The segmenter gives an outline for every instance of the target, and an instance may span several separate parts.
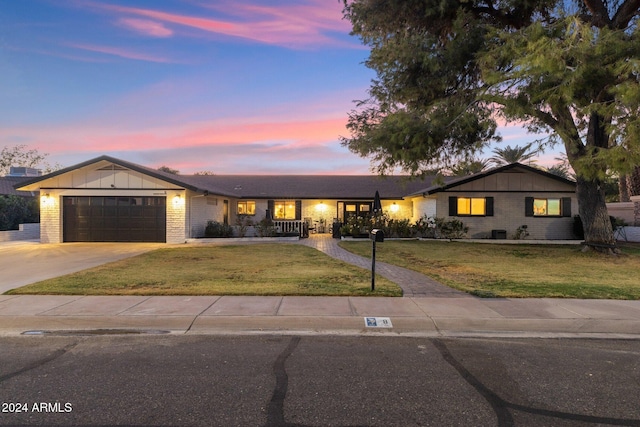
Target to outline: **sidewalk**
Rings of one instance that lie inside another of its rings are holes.
[[[0,295],[0,335],[18,335],[28,331],[45,331],[49,333],[70,333],[81,331],[85,333],[155,333],[162,332],[180,334],[314,334],[470,337],[580,337],[640,339],[640,301],[553,299],[481,299],[445,286],[417,272],[378,261],[376,272],[399,284],[405,293],[403,298],[360,297],[196,296],[36,296]],[[58,257],[51,256],[51,274],[69,269],[81,269],[89,263],[103,263],[105,259],[125,257],[154,247],[122,249],[105,245],[93,249],[90,257],[78,262],[76,253],[83,250],[82,245],[70,246],[58,245],[46,250],[54,252]],[[315,248],[335,258],[369,269],[371,260],[346,251],[328,236],[315,236],[298,242]],[[20,264],[35,256],[26,247],[22,255],[7,246],[2,253],[8,263]],[[382,327],[367,326],[367,319],[373,317],[390,322]],[[75,260],[70,266],[60,261],[67,258]],[[46,265],[45,260],[38,256],[39,266]]]
[[[153,333],[164,332],[180,334],[304,334],[381,335],[438,337],[578,337],[640,339],[640,301],[549,299],[512,299],[448,298],[311,297],[207,296],[22,296],[0,295],[0,335],[16,335],[29,331],[69,332],[76,331],[117,330],[123,333]],[[366,317],[388,317],[392,327],[366,327]]]

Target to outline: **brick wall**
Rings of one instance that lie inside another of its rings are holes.
[[[16,241],[27,240],[40,240],[40,223],[29,223],[27,224],[19,224],[19,230],[0,231],[0,242]]]
[[[41,193],[40,202],[40,239],[41,243],[62,243],[62,217],[61,208],[62,198],[59,193],[53,190],[50,190],[45,193]]]
[[[571,217],[525,217],[525,197],[556,198],[569,197],[568,193],[522,193],[518,192],[478,193],[444,192],[438,194],[437,216],[450,219],[448,209],[448,200],[450,196],[465,197],[494,197],[494,216],[488,217],[480,217],[464,216],[452,217],[460,220],[469,227],[468,238],[491,238],[491,230],[506,230],[508,239],[512,239],[519,227],[526,224],[529,234],[528,239],[551,240],[575,239],[573,232],[573,216],[578,214],[578,207],[577,200],[574,194],[570,195],[572,199]]]
[[[184,243],[187,237],[186,230],[186,208],[185,191],[173,191],[167,195],[166,208],[166,243]]]

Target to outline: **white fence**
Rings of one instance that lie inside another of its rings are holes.
[[[296,233],[300,236],[302,233],[303,221],[297,220],[293,221],[295,220],[279,221],[272,221],[277,233],[288,233],[286,234]]]
[[[274,233],[283,234],[297,234],[298,236],[302,236],[303,227],[304,221],[296,220],[274,220],[272,224]],[[259,233],[256,226],[248,226],[245,231],[244,237],[259,237]],[[235,226],[234,236],[238,236],[239,234],[238,226]]]
[[[19,224],[19,230],[0,231],[0,242],[16,241],[25,240],[35,240],[40,239],[40,223],[30,223],[26,224]]]

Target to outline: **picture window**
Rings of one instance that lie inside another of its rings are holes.
[[[256,208],[255,201],[239,201],[237,205],[237,214],[240,215],[255,215],[255,210]]]
[[[458,215],[483,216],[486,215],[486,202],[485,198],[471,198],[459,197],[457,201],[458,205],[457,210]]]

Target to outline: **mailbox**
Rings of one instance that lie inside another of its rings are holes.
[[[384,242],[384,231],[380,229],[373,229],[370,234],[370,238],[375,242]]]

